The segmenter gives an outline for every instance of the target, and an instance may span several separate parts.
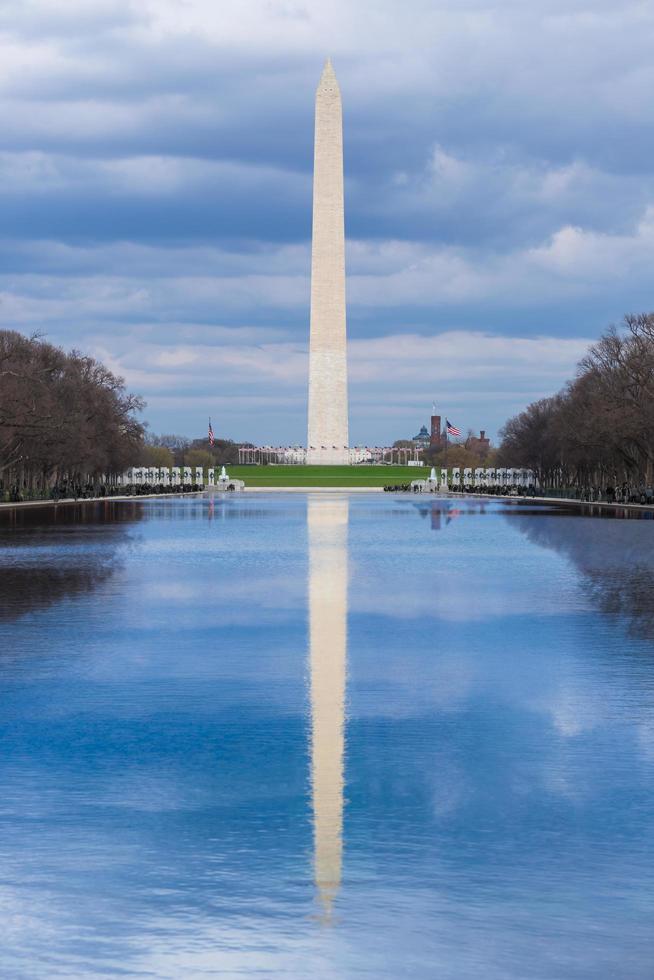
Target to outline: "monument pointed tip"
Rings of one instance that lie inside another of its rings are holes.
[[[332,63],[331,58],[327,56],[324,66],[320,81],[321,85],[327,84],[327,85],[336,83],[337,84],[335,72]]]

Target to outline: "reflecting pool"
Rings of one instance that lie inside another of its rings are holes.
[[[603,517],[522,503],[367,494],[275,494],[269,493],[0,511],[0,977],[144,977],[430,978],[473,980],[652,980],[654,954],[654,520]]]

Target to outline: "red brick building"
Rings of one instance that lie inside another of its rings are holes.
[[[490,450],[490,439],[486,437],[485,430],[481,430],[479,437],[473,436],[472,435],[468,437],[465,444],[465,448],[482,458],[486,457]]]

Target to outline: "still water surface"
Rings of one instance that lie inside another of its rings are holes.
[[[256,495],[114,504],[0,513],[0,974],[3,978],[156,977],[419,978],[509,980],[651,980],[654,973],[654,521],[591,517],[529,505],[367,495]]]

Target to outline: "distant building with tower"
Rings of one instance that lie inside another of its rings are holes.
[[[425,448],[429,445],[430,441],[430,434],[426,426],[423,424],[420,429],[419,433],[413,437],[411,441],[415,444],[420,448]]]
[[[430,428],[423,424],[420,428],[419,432],[406,442],[412,443],[419,450],[439,448],[445,444],[444,437],[441,428],[441,424],[442,416],[433,413],[430,418]]]
[[[487,456],[490,450],[490,440],[486,435],[485,430],[480,430],[479,438],[473,435],[468,436],[464,447],[482,458]]]
[[[405,445],[411,443],[417,450],[425,450],[438,451],[446,446],[446,437],[443,417],[434,410],[430,418],[430,428],[423,424],[418,433],[409,440],[398,444]],[[483,459],[488,455],[491,449],[491,440],[486,434],[486,430],[481,430],[479,436],[470,434],[465,441],[464,445],[466,449]]]
[[[433,413],[431,417],[430,438],[429,445],[430,449],[439,449],[444,443],[441,426],[441,416]]]

